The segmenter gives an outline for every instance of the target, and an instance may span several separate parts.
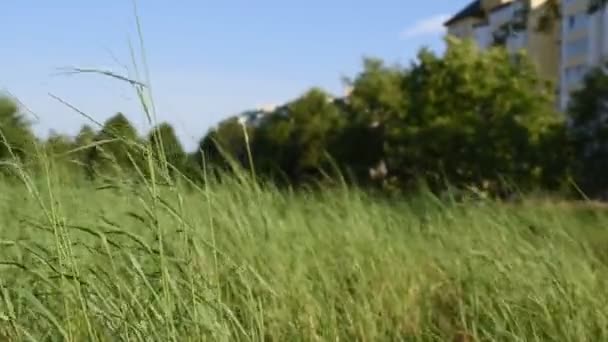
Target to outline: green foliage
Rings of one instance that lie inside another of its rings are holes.
[[[77,166],[78,171],[83,172],[89,176],[93,176],[92,163],[94,161],[89,159],[94,156],[94,146],[96,134],[95,130],[90,126],[85,124],[81,128],[73,140],[72,146],[72,150],[69,156],[70,160]]]
[[[410,66],[387,65],[381,60],[370,58],[364,59],[363,70],[346,83],[352,90],[348,96],[336,99],[319,89],[313,88],[298,98],[270,112],[252,111],[224,120],[200,140],[197,151],[186,155],[173,128],[167,123],[159,124],[143,141],[125,116],[120,113],[108,120],[97,134],[86,125],[73,142],[62,136],[53,136],[46,144],[54,156],[73,149],[70,159],[85,163],[89,176],[113,171],[148,174],[151,159],[158,161],[163,170],[176,168],[193,180],[201,182],[205,171],[214,170],[222,173],[244,168],[256,176],[295,185],[316,182],[337,169],[362,186],[380,185],[386,188],[408,190],[422,181],[435,190],[444,190],[448,184],[461,188],[473,187],[495,194],[511,192],[514,186],[530,190],[539,188],[549,190],[563,189],[569,179],[574,156],[580,157],[583,144],[598,143],[599,135],[583,142],[584,136],[576,137],[577,146],[572,146],[564,122],[556,112],[551,85],[542,80],[524,54],[512,55],[500,46],[480,53],[471,42],[448,39],[446,52],[441,57],[423,49]],[[5,101],[1,107],[12,132],[30,130],[15,106]],[[603,166],[580,162],[577,173],[580,182],[596,178]],[[580,121],[598,108],[582,103],[577,110]],[[23,135],[11,133],[17,147]],[[0,158],[8,152],[0,149]]]
[[[352,89],[349,99],[349,104],[355,112],[360,113],[358,120],[366,120],[369,125],[375,122],[379,122],[382,124],[389,118],[404,113],[407,109],[409,101],[408,94],[403,88],[404,82],[407,72],[398,66],[390,67],[385,66],[381,60],[368,58],[364,60],[364,70],[353,80],[348,82]]]
[[[570,133],[575,154],[576,164],[576,175],[577,181],[586,193],[593,196],[601,195],[606,196],[608,192],[608,180],[606,173],[608,166],[608,76],[602,67],[590,72],[585,79],[583,87],[573,93],[568,111],[570,124]]]
[[[92,127],[88,125],[83,125],[80,130],[79,132],[74,139],[75,145],[82,147],[86,147],[91,145],[94,142],[96,133]]]
[[[121,112],[106,121],[100,132],[97,133],[93,140],[94,145],[87,154],[87,166],[90,173],[104,172],[124,170],[132,170],[136,168],[142,169],[144,155],[142,147],[143,145],[138,136],[137,130]]]
[[[225,171],[232,169],[235,165],[245,167],[247,162],[247,145],[245,131],[251,138],[254,133],[253,129],[244,127],[236,116],[223,121],[216,128],[212,130],[200,141],[197,155],[195,158],[201,167],[206,167],[210,168],[217,167]]]
[[[148,136],[148,141],[152,149],[152,152],[156,160],[162,163],[166,162],[170,165],[168,168],[169,173],[173,174],[176,169],[182,173],[184,170],[187,156],[177,136],[173,127],[168,123],[162,123],[152,129]]]
[[[272,114],[255,134],[254,153],[254,158],[260,170],[270,170],[269,165],[276,165],[291,180],[297,182],[306,180],[309,176],[318,175],[319,171],[328,165],[328,147],[332,145],[344,125],[344,115],[331,97],[321,90],[315,88]]]
[[[49,135],[42,145],[42,154],[35,163],[38,167],[39,173],[46,174],[50,171],[49,168],[53,169],[53,173],[61,176],[65,178],[68,184],[75,183],[83,178],[86,174],[85,158],[86,154],[86,150],[80,150],[82,142],[68,135],[51,131]]]
[[[126,142],[130,141],[134,141],[138,138],[138,134],[135,128],[126,117],[123,113],[117,113],[116,115],[110,118],[105,122],[99,137],[105,139],[117,139],[122,140]]]
[[[75,143],[70,136],[52,131],[47,139],[45,143],[45,148],[48,153],[55,155],[65,154],[72,150],[75,144]]]
[[[547,127],[545,132],[540,138],[537,146],[538,150],[536,163],[542,165],[539,184],[540,188],[554,191],[558,190],[564,195],[569,195],[574,190],[571,186],[572,174],[574,167],[574,150],[568,132],[568,127],[561,121]]]
[[[367,58],[364,62],[364,70],[353,80],[347,81],[352,90],[347,99],[346,123],[332,149],[334,157],[354,173],[355,177],[360,181],[368,178],[369,170],[386,158],[385,144],[388,120],[408,111],[409,93],[403,89],[406,71],[398,67],[386,67],[381,60]]]
[[[496,193],[511,189],[513,185],[529,188],[559,189],[564,186],[569,172],[569,154],[554,147],[568,142],[563,121],[554,110],[555,103],[551,86],[540,78],[525,55],[510,55],[504,48],[497,48],[481,53],[469,42],[449,40],[445,56],[437,56],[426,50],[421,51],[417,60],[410,67],[388,66],[378,59],[365,59],[363,71],[347,83],[353,91],[344,99],[332,99],[320,89],[313,89],[296,100],[278,108],[252,126],[233,117],[223,122],[202,140],[200,146],[210,164],[219,165],[225,158],[218,150],[217,145],[241,166],[248,166],[247,137],[251,143],[255,168],[258,174],[297,184],[321,176],[320,171],[328,168],[328,153],[344,172],[350,173],[360,184],[379,179],[383,185],[397,185],[403,189],[423,180],[436,189],[444,188],[447,183],[460,187],[472,186]]]
[[[559,124],[558,117],[553,109],[554,101],[548,86],[538,78],[534,69],[524,56],[511,57],[504,49],[496,48],[480,54],[472,43],[449,40],[446,54],[441,58],[423,50],[405,78],[407,92],[409,96],[409,110],[400,112],[390,118],[388,137],[386,141],[389,159],[389,170],[395,174],[399,180],[408,182],[420,177],[436,185],[446,182],[456,185],[473,185],[484,188],[498,186],[502,178],[528,186],[536,184],[543,172],[539,146],[543,136],[553,125]]]
[[[0,160],[12,159],[11,160],[17,159],[23,161],[34,153],[34,149],[35,138],[30,128],[30,124],[25,117],[20,111],[16,103],[7,97],[0,97]]]

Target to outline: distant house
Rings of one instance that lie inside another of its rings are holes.
[[[559,106],[562,110],[567,107],[572,91],[580,88],[583,78],[590,69],[608,61],[608,6],[593,6],[591,0],[559,0],[561,21],[557,21],[548,31],[537,30],[541,21],[547,12],[549,0],[474,0],[453,16],[445,24],[449,35],[463,39],[473,39],[481,49],[485,49],[498,44],[503,45],[510,51],[526,50],[542,76],[556,83],[559,96]]]
[[[448,20],[445,24],[449,35],[462,39],[472,39],[482,50],[497,45],[502,45],[509,51],[514,53],[524,49],[537,68],[541,76],[558,84],[560,79],[560,27],[559,23],[548,30],[538,30],[549,0],[474,0]]]
[[[562,42],[561,51],[562,55],[561,76],[561,94],[562,108],[566,107],[569,101],[571,92],[579,88],[586,73],[592,68],[606,62],[608,58],[608,7],[590,8],[591,0],[562,0]]]
[[[258,127],[264,120],[267,116],[275,110],[276,106],[265,106],[253,110],[249,110],[242,113],[237,116],[240,120],[240,121],[249,126]]]

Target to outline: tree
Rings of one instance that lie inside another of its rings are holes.
[[[52,130],[49,135],[45,142],[45,150],[52,155],[64,154],[70,151],[73,147],[74,143],[70,136],[56,132]]]
[[[340,163],[352,171],[359,181],[367,181],[373,168],[383,164],[385,157],[386,127],[390,119],[408,111],[408,94],[403,88],[407,71],[397,66],[391,67],[385,66],[381,60],[368,58],[364,60],[364,70],[355,79],[346,81],[352,90],[347,99],[346,122],[332,148],[332,153]]]
[[[78,147],[84,147],[82,148],[89,146],[94,141],[96,133],[92,127],[88,125],[83,125],[76,136],[74,140],[74,144]]]
[[[294,166],[297,153],[294,149],[295,145],[291,142],[291,138],[293,130],[293,124],[292,120],[289,116],[287,106],[279,108],[267,116],[263,124],[256,129],[252,148],[255,168],[259,175],[273,179],[277,182],[292,180],[295,167]]]
[[[65,134],[61,134],[52,130],[44,143],[44,149],[47,154],[47,156],[53,159],[58,160],[60,159],[63,163],[67,162],[70,157],[68,154],[74,147],[74,143],[71,137]]]
[[[291,181],[297,183],[306,181],[310,177],[317,175],[329,162],[327,156],[330,148],[344,125],[345,118],[333,98],[320,89],[313,88],[299,98],[276,111],[267,118],[264,123],[256,132],[253,154],[257,168],[275,175],[277,169]]]
[[[103,172],[107,172],[111,170],[122,172],[126,170],[131,170],[135,167],[142,168],[143,160],[142,145],[136,129],[122,113],[118,113],[106,121],[100,132],[95,136],[94,140],[95,146],[91,148],[87,154],[87,164],[89,171],[94,173]]]
[[[603,68],[596,68],[587,75],[581,89],[573,93],[568,110],[571,136],[575,153],[576,167],[575,173],[577,181],[584,191],[592,196],[608,196],[608,179],[605,174],[608,169],[608,76]]]
[[[78,165],[81,171],[85,171],[87,175],[92,176],[93,174],[93,170],[88,168],[93,166],[89,164],[89,157],[94,153],[93,149],[94,149],[93,145],[96,137],[96,133],[92,127],[85,124],[81,128],[75,137],[74,137],[72,146],[73,150],[71,157],[74,163]]]
[[[162,123],[152,129],[148,136],[148,141],[152,150],[155,160],[162,164],[166,161],[169,165],[168,170],[170,174],[173,174],[176,169],[183,173],[187,157],[182,145],[177,136],[173,127],[168,123]]]
[[[549,86],[538,77],[532,64],[522,54],[514,59],[502,48],[494,48],[481,54],[472,43],[448,39],[448,47],[444,57],[438,57],[427,51],[420,52],[416,63],[412,66],[406,79],[406,87],[410,99],[407,111],[399,112],[388,123],[387,143],[388,165],[389,171],[403,182],[410,182],[418,178],[423,178],[433,185],[439,186],[446,181],[459,186],[473,185],[490,190],[504,178],[526,185],[536,184],[541,176],[543,165],[539,163],[539,142],[552,124],[559,124],[558,116],[553,110],[554,101]]]
[[[248,160],[245,131],[251,139],[254,134],[254,129],[245,125],[240,122],[238,117],[232,117],[221,122],[216,128],[209,131],[208,133],[199,143],[198,153],[196,159],[201,167],[212,167],[219,168],[225,171],[231,169],[230,164],[234,162],[239,166],[243,167],[247,166]],[[208,165],[201,165],[204,161]]]
[[[5,159],[18,159],[23,160],[32,154],[35,141],[35,138],[31,130],[30,124],[19,110],[18,106],[10,99],[6,97],[0,97],[0,160]]]
[[[45,166],[50,166],[54,169],[53,172],[58,175],[67,176],[69,180],[74,180],[74,175],[78,172],[84,171],[80,165],[82,161],[78,159],[78,155],[73,154],[72,152],[75,148],[74,140],[68,135],[51,131],[44,144],[45,160],[39,160],[50,163]]]

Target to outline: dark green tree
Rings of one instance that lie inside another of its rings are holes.
[[[183,173],[185,170],[187,156],[177,136],[173,127],[168,123],[161,123],[152,129],[148,136],[148,140],[154,157],[157,162],[162,163],[166,162],[168,165],[167,169],[170,174],[175,174],[176,170]]]
[[[277,171],[290,181],[298,183],[316,175],[323,169],[329,166],[329,158],[330,148],[338,137],[345,122],[345,117],[333,98],[321,90],[314,88],[296,100],[279,109],[268,117],[265,122],[256,132],[253,153],[255,163],[261,170],[276,175]]]
[[[253,142],[253,155],[256,172],[264,177],[271,178],[276,182],[289,182],[291,167],[295,162],[296,152],[293,145],[290,140],[293,128],[293,124],[288,114],[287,107],[281,107],[268,115],[263,124],[258,127],[255,132],[255,139]]]
[[[96,133],[93,128],[89,125],[83,125],[76,136],[74,140],[74,143],[76,147],[80,147],[85,148],[91,145],[94,141],[96,134]]]
[[[210,131],[199,143],[198,152],[195,158],[201,167],[218,168],[225,171],[230,170],[234,167],[248,167],[247,139],[252,140],[255,133],[253,127],[245,126],[238,117],[233,117],[223,121],[215,128]],[[206,165],[201,164],[206,163]]]
[[[102,128],[95,137],[93,143],[96,145],[90,149],[87,154],[87,166],[89,171],[93,173],[103,173],[111,171],[117,171],[122,174],[129,171],[133,171],[135,167],[143,171],[144,160],[143,145],[138,136],[137,130],[122,113],[119,113],[107,120]]]
[[[34,152],[34,144],[36,141],[31,129],[30,124],[19,110],[19,108],[14,101],[6,97],[0,97],[0,160],[5,159],[14,159],[25,160],[28,156],[32,156]]]
[[[90,176],[94,173],[92,169],[89,168],[93,166],[89,162],[89,158],[95,153],[94,148],[94,144],[96,136],[95,130],[90,126],[85,124],[81,128],[77,134],[74,138],[73,145],[73,152],[71,155],[72,160],[78,167],[80,171],[84,171],[86,175]]]
[[[386,128],[390,119],[405,113],[408,107],[408,93],[404,88],[404,82],[408,71],[398,66],[388,67],[381,60],[368,58],[364,60],[364,70],[352,80],[346,80],[352,91],[346,99],[346,108],[344,112],[346,121],[332,149],[332,155],[355,176],[358,181],[365,181],[370,179],[370,171],[377,167],[384,162],[385,156]]]
[[[60,155],[67,154],[71,150],[72,150],[74,146],[74,142],[70,136],[53,131],[51,131],[45,142],[45,150],[52,155]]]
[[[502,48],[495,48],[480,54],[473,43],[447,39],[448,47],[444,56],[440,57],[423,50],[407,76],[407,90],[410,99],[408,109],[390,120],[387,144],[389,159],[389,171],[405,182],[421,177],[439,187],[447,181],[455,185],[473,185],[495,191],[503,179],[523,185],[536,185],[543,173],[539,147],[540,141],[551,125],[559,123],[559,118],[553,109],[555,103],[549,86],[538,77],[533,66],[523,54],[514,58]]]
[[[573,93],[568,111],[570,123],[570,133],[575,153],[576,167],[575,172],[577,181],[584,191],[592,196],[606,196],[608,192],[608,178],[606,174],[608,167],[608,76],[602,68],[598,68],[588,74],[581,89]]]
[[[79,157],[78,152],[74,151],[76,147],[74,140],[71,136],[51,131],[44,143],[45,159],[40,159],[39,162],[49,162],[46,165],[51,167],[56,175],[67,177],[67,181],[75,181],[74,177],[84,175],[83,171],[85,170],[82,166],[82,161]]]

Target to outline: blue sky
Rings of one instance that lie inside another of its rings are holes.
[[[354,76],[360,69],[363,56],[381,57],[389,62],[407,63],[423,45],[439,51],[443,46],[441,22],[466,4],[467,0],[310,0],[301,2],[278,0],[174,0],[138,0],[138,11],[143,27],[147,61],[159,119],[172,122],[189,149],[214,124],[225,117],[264,104],[279,104],[296,97],[312,86],[319,86],[335,94],[342,93],[342,76]],[[0,57],[0,91],[9,91],[37,115],[35,130],[43,136],[51,129],[73,135],[86,120],[48,96],[48,92],[60,96],[102,122],[119,110],[128,115],[143,133],[148,128],[131,88],[118,82],[93,75],[65,76],[56,72],[63,67],[91,67],[107,69],[122,74],[133,71],[128,40],[136,42],[132,0],[12,0],[2,2],[0,28],[3,35]]]

